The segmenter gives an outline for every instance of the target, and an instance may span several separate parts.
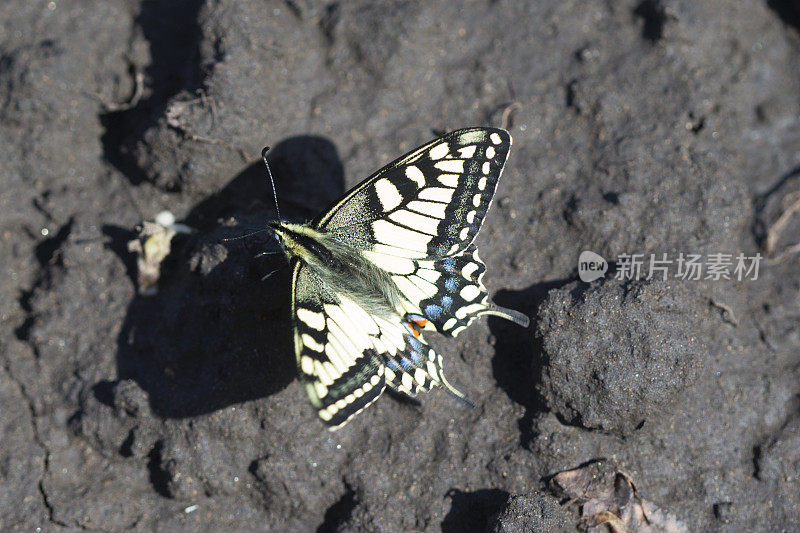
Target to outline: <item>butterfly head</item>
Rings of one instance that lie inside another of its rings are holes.
[[[286,222],[275,221],[267,224],[272,231],[277,241],[281,246],[288,258],[297,257],[303,260],[307,263],[314,259],[321,260],[326,262],[330,260],[330,253],[320,241],[320,233],[308,226],[303,224],[294,224]]]
[[[268,228],[266,229],[270,230],[273,237],[277,243],[283,245],[284,241],[282,223],[277,221],[267,223]]]
[[[268,229],[277,243],[279,244],[282,250],[289,255],[289,251],[292,246],[291,232],[285,227],[283,222],[278,221],[268,223]]]

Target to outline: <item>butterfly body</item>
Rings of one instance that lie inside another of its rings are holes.
[[[529,318],[517,312],[490,304],[482,279],[485,269],[473,242],[493,197],[511,142],[506,131],[488,128],[472,128],[455,131],[414,150],[368,178],[308,224],[270,223],[292,265],[292,310],[295,321],[295,345],[299,374],[313,406],[331,430],[340,427],[378,398],[387,386],[410,395],[439,386],[468,403],[472,403],[446,381],[442,369],[442,358],[422,339],[422,329],[454,337],[479,316],[493,314],[527,327]]]

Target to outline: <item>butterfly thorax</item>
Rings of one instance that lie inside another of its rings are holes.
[[[366,259],[358,249],[331,237],[328,233],[315,229],[307,224],[296,224],[282,222],[269,225],[280,236],[283,249],[290,261],[299,260],[306,264],[322,286],[336,287],[337,292],[344,294],[373,314],[387,318],[402,312],[405,306],[402,297],[388,274]]]

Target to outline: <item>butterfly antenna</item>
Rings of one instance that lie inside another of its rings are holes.
[[[218,241],[220,242],[229,242],[248,238],[256,234],[268,231],[268,229],[258,229],[260,230],[253,231],[240,236],[235,237],[223,238]]]
[[[271,147],[265,146],[262,151],[261,155],[267,171],[270,181],[273,193],[277,216],[278,220],[281,220],[277,197],[276,187],[274,181],[267,159],[266,155],[270,148]]]

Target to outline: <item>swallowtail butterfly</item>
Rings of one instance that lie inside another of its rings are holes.
[[[473,243],[489,207],[511,145],[510,135],[505,130],[476,127],[451,132],[418,148],[373,174],[307,225],[279,221],[270,224],[292,265],[292,311],[295,324],[294,339],[299,376],[317,413],[330,429],[337,429],[376,400],[387,386],[411,396],[439,385],[467,403],[472,403],[445,380],[441,356],[424,342],[422,329],[455,337],[481,315],[495,315],[527,327],[530,320],[523,314],[491,304],[481,280],[486,270]]]

